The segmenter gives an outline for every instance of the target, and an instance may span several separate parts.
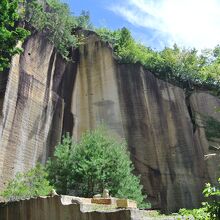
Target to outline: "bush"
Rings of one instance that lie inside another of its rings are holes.
[[[211,186],[211,184],[209,183],[207,183],[204,190],[203,191],[204,196],[208,199],[208,201],[203,203],[204,207],[208,210],[207,211],[210,215],[210,219],[217,220],[219,220],[220,218],[220,177],[218,180],[218,186]]]
[[[209,213],[208,213],[206,208],[200,208],[198,209],[189,210],[185,209],[181,209],[179,210],[179,214],[185,217],[189,217],[193,216],[195,220],[210,220],[210,216]]]
[[[36,167],[31,169],[25,173],[17,173],[14,179],[8,182],[8,183],[4,191],[0,193],[1,196],[8,201],[12,201],[22,199],[39,196],[44,196],[50,194],[52,190],[52,187],[47,179],[47,174],[43,166],[39,164]]]
[[[132,173],[134,169],[125,144],[119,142],[114,139],[107,136],[106,132],[100,128],[94,131],[85,133],[79,142],[73,142],[69,136],[65,136],[60,144],[57,146],[54,154],[54,158],[48,161],[47,168],[49,175],[49,179],[59,193],[67,194],[74,189],[74,194],[78,196],[90,197],[98,193],[102,192],[104,188],[109,189],[111,196],[136,200],[139,206],[144,204],[144,197],[142,194],[142,188],[139,177],[137,177]]]
[[[213,185],[212,187],[210,183],[207,183],[203,191],[204,196],[207,198],[207,201],[202,203],[203,207],[202,208],[190,210],[182,209],[179,210],[179,214],[185,216],[185,217],[192,216],[196,219],[194,220],[219,220],[220,218],[220,177],[218,181],[218,186],[214,187]]]

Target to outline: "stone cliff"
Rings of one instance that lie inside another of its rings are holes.
[[[115,133],[120,137],[126,139],[137,174],[141,174],[141,180],[144,187],[144,191],[155,208],[160,208],[166,211],[175,211],[181,207],[193,208],[199,205],[202,199],[201,192],[205,182],[213,182],[220,176],[217,167],[220,161],[218,148],[220,140],[212,136],[208,138],[206,124],[203,119],[209,117],[220,123],[220,113],[215,110],[220,106],[220,100],[206,91],[196,90],[187,98],[183,89],[159,79],[138,64],[118,64],[109,45],[101,41],[94,33],[86,35],[86,43],[76,50],[72,48],[71,55],[74,62],[65,62],[57,53],[53,46],[48,43],[43,35],[37,34],[30,37],[23,45],[24,53],[13,58],[8,80],[6,75],[0,76],[0,106],[1,110],[0,145],[0,189],[6,180],[14,176],[16,172],[28,169],[38,162],[44,163],[52,153],[55,145],[65,132],[70,132],[77,140],[85,130],[95,128],[98,124],[103,123],[108,127],[110,132]]]

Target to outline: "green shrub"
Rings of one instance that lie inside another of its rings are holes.
[[[204,196],[207,198],[207,201],[202,203],[203,207],[198,209],[189,210],[185,209],[181,209],[179,210],[179,214],[185,217],[189,216],[193,216],[195,219],[196,220],[219,220],[220,218],[220,177],[218,181],[218,186],[211,186],[211,184],[209,183],[207,183],[203,191]]]
[[[8,182],[8,183],[5,189],[0,194],[3,197],[7,200],[10,201],[22,199],[39,196],[43,196],[47,195],[52,192],[52,187],[47,179],[47,174],[43,166],[39,164],[37,166],[31,169],[25,173],[17,173],[14,179]]]
[[[220,177],[218,180],[218,185],[216,186],[211,186],[211,184],[209,183],[207,183],[204,190],[203,191],[204,196],[206,197],[208,201],[203,203],[204,207],[208,210],[207,211],[210,215],[210,219],[217,220],[219,220],[220,218]]]
[[[198,209],[189,210],[185,209],[181,209],[179,210],[179,214],[185,217],[189,217],[193,216],[195,220],[210,220],[210,216],[209,213],[208,213],[206,208],[200,208]]]
[[[18,42],[19,41],[23,41],[29,34],[29,32],[23,28],[22,27],[18,27],[19,16],[18,11],[18,0],[11,1],[9,0],[1,0],[0,7],[0,72],[1,72],[8,68],[10,64],[11,58],[12,56],[21,52],[22,50],[16,46]]]
[[[69,136],[64,137],[61,143],[57,146],[54,154],[54,158],[48,161],[47,168],[49,175],[49,179],[59,193],[68,194],[72,189],[77,196],[91,197],[95,194],[102,192],[104,188],[109,189],[111,196],[136,200],[139,206],[144,204],[144,197],[142,194],[142,187],[138,176],[137,178],[133,173],[134,169],[127,150],[125,143],[121,143],[107,136],[106,132],[100,128],[94,131],[85,133],[79,142],[73,142]]]

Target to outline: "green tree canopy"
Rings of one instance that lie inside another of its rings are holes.
[[[19,17],[18,8],[18,0],[1,0],[0,5],[0,72],[9,67],[11,58],[14,55],[21,52],[21,51],[22,50],[17,47],[16,46],[18,42],[18,41],[22,41],[28,36],[29,32],[23,28],[18,26]]]
[[[204,50],[199,53],[195,48],[191,49],[179,48],[175,43],[173,47],[165,47],[162,51],[157,51],[145,46],[140,43],[135,41],[128,29],[124,28],[112,31],[105,28],[95,29],[101,39],[112,44],[114,52],[118,57],[118,61],[122,63],[140,63],[148,70],[155,74],[160,78],[164,79],[170,82],[178,85],[189,91],[193,90],[195,86],[210,89],[216,94],[220,96],[220,49],[219,45],[212,50]]]
[[[121,143],[112,138],[108,137],[106,133],[100,129],[94,131],[85,133],[79,142],[73,142],[70,137],[66,136],[60,144],[56,148],[53,159],[49,160],[47,167],[49,178],[51,182],[59,193],[68,194],[71,190],[75,190],[75,195],[89,197],[102,192],[104,188],[109,189],[111,195],[116,197],[133,199],[137,201],[139,205],[143,204],[144,198],[142,194],[142,187],[139,178],[133,174],[134,168],[130,159],[125,143]]]
[[[172,47],[165,47],[162,51],[157,51],[143,45],[142,43],[135,41],[128,29],[124,28],[112,31],[105,28],[95,29],[99,36],[104,40],[112,44],[114,51],[118,58],[118,61],[122,63],[140,63],[147,69],[159,77],[184,88],[186,92],[190,92],[196,88],[209,89],[216,95],[220,95],[220,46],[218,45],[213,49],[207,49],[199,52],[195,49],[189,49],[181,48],[176,45]],[[23,0],[23,6],[19,10],[22,20],[27,23],[38,31],[44,32],[50,42],[54,44],[58,51],[65,59],[69,59],[69,52],[71,47],[77,47],[83,43],[84,36],[75,30],[82,29],[94,29],[90,21],[89,12],[82,11],[81,16],[75,16],[70,10],[67,4],[60,2],[60,0],[49,0],[41,1],[33,0],[27,1]],[[17,40],[22,40],[26,37],[28,32],[22,28],[17,26],[19,20],[18,7],[18,0],[2,0],[0,4],[0,72],[9,66],[11,57],[22,50],[16,48]]]

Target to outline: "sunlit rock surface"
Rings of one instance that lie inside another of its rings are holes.
[[[118,64],[114,58],[110,46],[100,41],[95,34],[91,33],[87,36],[85,32],[87,43],[78,50],[71,50],[74,62],[66,62],[58,55],[53,47],[39,34],[30,37],[24,45],[24,54],[14,57],[5,94],[0,97],[1,120],[0,141],[0,172],[1,178],[0,187],[3,187],[3,183],[18,171],[26,170],[38,162],[44,163],[52,153],[55,145],[64,133],[68,132],[78,139],[82,133],[88,129],[93,129],[102,122],[109,128],[110,133],[126,139],[137,174],[141,174],[141,181],[144,186],[144,190],[154,207],[169,211],[175,211],[181,207],[193,208],[199,205],[202,199],[201,192],[205,182],[215,180],[218,175],[216,171],[218,163],[218,149],[213,159],[207,158],[207,154],[211,154],[209,148],[210,143],[207,139],[203,126],[198,125],[195,115],[199,112],[220,120],[220,115],[214,110],[220,106],[220,100],[206,92],[195,91],[190,97],[186,97],[183,89],[156,78],[154,75],[145,70],[138,64]],[[4,87],[1,82],[5,81],[0,79],[0,89]],[[219,140],[215,139],[215,146],[218,146]]]

